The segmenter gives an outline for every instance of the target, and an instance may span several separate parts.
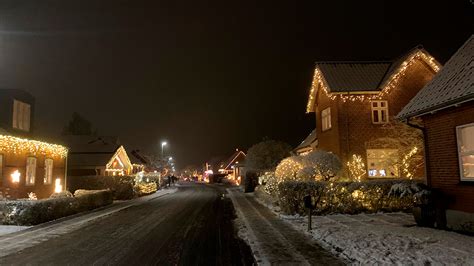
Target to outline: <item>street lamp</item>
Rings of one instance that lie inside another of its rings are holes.
[[[161,142],[161,154],[163,159],[164,157],[164,146],[168,145],[167,144],[167,143],[168,142],[165,141]]]

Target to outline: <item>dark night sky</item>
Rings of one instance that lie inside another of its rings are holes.
[[[75,110],[91,121],[102,135],[118,135],[128,148],[158,151],[159,141],[165,138],[170,144],[169,151],[181,166],[191,163],[198,163],[217,155],[230,155],[236,147],[245,149],[265,136],[286,141],[293,145],[298,144],[314,127],[314,117],[304,113],[315,60],[369,60],[390,59],[421,43],[430,53],[444,63],[473,32],[473,6],[469,0],[443,1],[410,1],[405,4],[399,1],[318,1],[170,1],[110,0],[106,1],[74,0],[43,1],[33,0],[0,0],[0,87],[26,89],[37,98],[36,126],[37,134],[44,136],[57,136]]]

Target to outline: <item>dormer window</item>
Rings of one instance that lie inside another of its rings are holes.
[[[376,100],[375,101],[371,101],[372,122],[374,124],[383,124],[388,123],[388,101]]]
[[[12,126],[13,128],[25,131],[30,131],[30,122],[31,108],[30,104],[25,103],[17,100],[14,100]]]

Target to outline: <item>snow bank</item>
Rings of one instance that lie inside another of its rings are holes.
[[[401,265],[412,264],[439,264],[474,265],[474,253],[472,249],[474,245],[474,237],[463,235],[457,233],[426,228],[416,227],[412,215],[401,213],[387,213],[383,214],[333,215],[313,217],[312,232],[307,232],[307,218],[299,216],[280,216],[298,230],[304,231],[334,253],[357,264],[397,264]]]

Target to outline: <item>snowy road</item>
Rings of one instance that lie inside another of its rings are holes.
[[[92,265],[152,265],[241,265],[251,263],[249,248],[234,237],[232,222],[233,213],[230,201],[221,195],[226,191],[218,186],[186,184],[179,187],[178,192],[157,198],[147,200],[85,223],[72,230],[67,220],[49,228],[30,229],[26,232],[19,232],[18,238],[22,237],[24,248],[19,247],[18,243],[9,250],[5,249],[0,254],[0,265],[19,265],[31,264],[36,265]],[[16,234],[0,237],[0,246],[7,245]],[[43,236],[39,238],[32,237],[35,235]]]

